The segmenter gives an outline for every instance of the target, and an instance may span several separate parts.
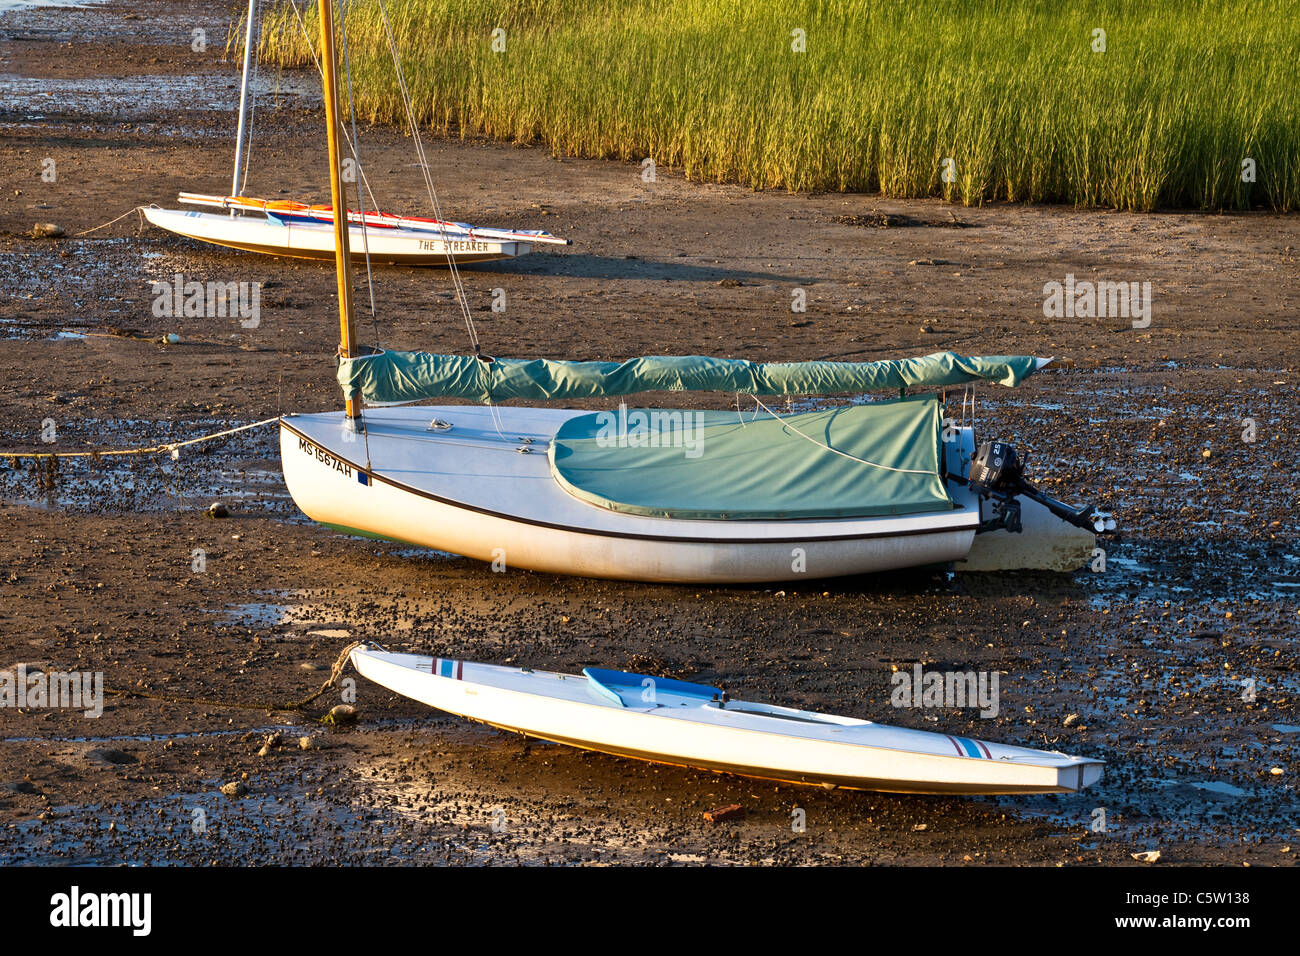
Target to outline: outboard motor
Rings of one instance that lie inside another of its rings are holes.
[[[1024,467],[1014,447],[1009,442],[983,442],[973,456],[968,481],[969,489],[991,502],[993,514],[991,518],[981,523],[978,530],[982,532],[1003,528],[1012,533],[1022,532],[1019,496],[1024,496],[1043,505],[1056,516],[1073,525],[1101,534],[1116,531],[1117,523],[1110,514],[1098,511],[1093,505],[1075,509],[1041,492],[1024,477]]]

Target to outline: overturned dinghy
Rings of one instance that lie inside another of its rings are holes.
[[[613,755],[786,782],[900,793],[970,794],[1073,793],[1102,779],[1102,761],[777,706],[732,700],[719,688],[651,676],[590,668],[574,675],[387,652],[374,646],[352,651],[352,662],[363,676],[395,692],[444,711],[526,735]]]
[[[657,409],[598,412],[495,405],[505,399],[572,399],[664,389],[726,390],[758,396],[851,392],[989,381],[1014,385],[1047,363],[1030,357],[966,358],[949,353],[876,363],[756,363],[699,357],[644,358],[622,363],[579,363],[382,352],[343,361],[338,374],[346,395],[379,404],[439,396],[479,399],[486,405],[370,409],[361,421],[340,413],[286,416],[281,422],[282,460],[289,491],[308,517],[347,532],[397,540],[519,568],[596,577],[687,583],[769,582],[849,575],[961,560],[971,552],[976,535],[1023,519],[1008,474],[985,474],[985,484],[972,489],[968,472],[977,450],[972,428],[944,424],[938,395],[928,394],[780,416],[758,400],[754,412],[700,412]],[[1069,543],[1067,560],[1078,566],[1091,554],[1090,509],[1073,510],[1039,496],[1026,507],[1043,510]]]

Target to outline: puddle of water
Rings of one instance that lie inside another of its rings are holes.
[[[105,0],[0,0],[0,14],[7,12],[31,10],[41,8],[51,7],[69,9],[86,9],[92,5],[103,3]]]
[[[308,729],[291,725],[271,725],[262,727],[229,730],[182,732],[170,734],[145,734],[96,737],[16,737],[0,738],[0,743],[64,743],[73,744],[94,743],[153,742],[199,738],[217,738],[231,736],[241,736],[246,733],[267,734],[277,731],[300,735]]]
[[[137,456],[60,459],[52,486],[31,460],[17,459],[15,468],[0,457],[0,498],[21,504],[76,513],[165,512],[205,508],[216,499],[235,505],[237,512],[292,518],[298,514],[278,469],[279,449],[274,427],[232,435],[212,444],[183,449],[177,460],[164,453]],[[81,419],[58,416],[57,451],[143,447],[187,439],[248,423],[242,420],[208,418],[191,421],[141,421],[126,419]],[[37,431],[33,431],[26,439],[36,445]],[[74,393],[67,401],[78,401]]]
[[[180,107],[192,111],[234,111],[238,104],[238,76],[225,74],[148,75],[68,78],[28,77],[15,74],[0,74],[0,112],[19,114],[27,121],[33,122],[53,114],[110,115],[116,118],[149,120]],[[272,98],[290,98],[305,106],[319,99],[319,91],[305,80],[290,74],[261,73],[252,84],[260,106]]]

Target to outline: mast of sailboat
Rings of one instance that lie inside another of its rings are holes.
[[[341,358],[353,358],[356,354],[352,318],[349,236],[347,206],[340,164],[339,135],[338,86],[334,40],[334,21],[331,0],[319,0],[319,10],[321,37],[321,57],[323,69],[324,106],[326,117],[335,246],[335,259],[341,335],[339,354]],[[359,424],[359,399],[354,395],[346,395],[345,402],[347,420],[354,425]]]
[[[249,0],[243,58],[243,65],[233,177],[230,195],[235,198],[240,195],[247,131],[248,99],[253,47],[254,27],[256,19],[256,0]],[[233,206],[229,212],[232,217],[237,214]]]

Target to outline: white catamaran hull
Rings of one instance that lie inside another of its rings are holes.
[[[535,671],[366,649],[354,650],[351,661],[363,676],[397,693],[447,712],[538,738],[620,756],[788,782],[905,793],[988,794],[1075,792],[1101,779],[1103,768],[1101,761],[769,705],[708,699],[710,688],[637,675],[595,671],[591,676]]]
[[[861,574],[959,560],[970,551],[979,519],[978,499],[956,483],[951,489],[958,508],[940,512],[892,517],[776,520],[697,520],[643,516],[607,510],[570,495],[553,478],[546,453],[547,443],[564,421],[585,411],[497,406],[503,438],[492,423],[492,410],[479,406],[423,406],[367,410],[363,436],[346,429],[342,412],[291,416],[281,420],[281,455],[286,484],[299,508],[314,520],[343,530],[460,554],[506,567],[601,578],[690,583],[759,583]],[[973,435],[967,430],[948,447],[951,468],[973,449]],[[452,423],[450,431],[433,431],[427,426],[436,418]]]
[[[144,214],[153,225],[190,238],[232,248],[287,257],[334,260],[335,247],[332,223],[277,222],[261,216],[244,216],[188,210],[175,210],[145,207]],[[442,239],[436,232],[398,228],[366,228],[364,237],[360,225],[350,225],[349,230],[350,257],[355,262],[365,261],[368,244],[370,260],[375,263],[446,265],[448,253],[460,264],[491,261],[523,255],[531,251],[531,243],[453,236]]]

